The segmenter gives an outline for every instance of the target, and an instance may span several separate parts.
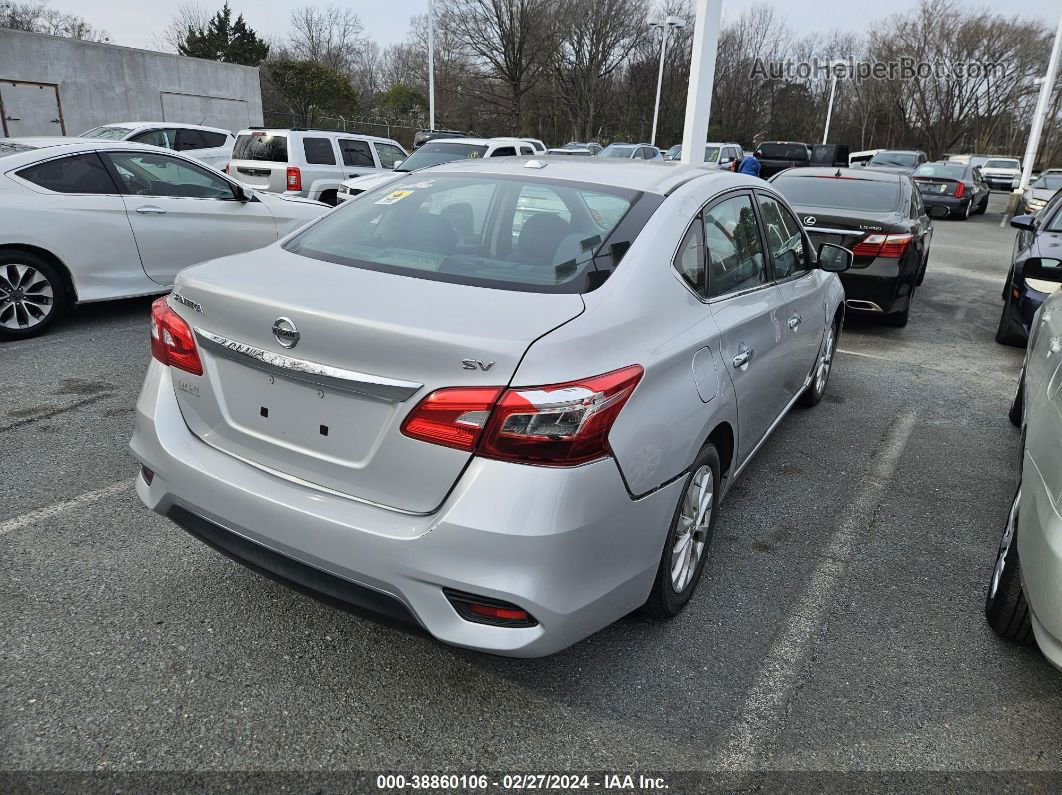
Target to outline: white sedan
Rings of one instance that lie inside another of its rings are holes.
[[[180,152],[215,168],[224,169],[231,158],[235,139],[232,133],[224,129],[191,124],[181,124],[169,122],[123,122],[96,127],[83,133],[78,137],[84,138],[127,141],[152,145]]]
[[[219,172],[185,156],[142,144],[71,138],[0,139],[0,339],[26,338],[42,333],[73,304],[166,292],[181,268],[210,259],[263,247],[328,211],[326,204],[254,191]]]

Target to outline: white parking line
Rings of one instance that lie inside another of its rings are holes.
[[[806,591],[788,615],[774,640],[748,693],[729,742],[717,760],[716,766],[724,770],[737,771],[756,769],[763,765],[766,747],[777,731],[795,691],[800,684],[806,659],[822,630],[834,601],[834,592],[845,573],[857,538],[868,527],[896,469],[915,424],[916,412],[907,412],[890,427],[867,479],[867,487],[850,506],[844,518],[823,551],[822,560],[810,578]]]
[[[50,505],[13,518],[0,523],[0,536],[12,531],[17,530],[43,520],[51,518],[67,511],[84,505],[93,503],[112,495],[130,489],[133,481],[121,481],[80,495],[71,499]]]

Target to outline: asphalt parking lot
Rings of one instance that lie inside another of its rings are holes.
[[[1062,767],[1062,676],[1032,648],[1014,647],[993,636],[982,617],[988,575],[1016,481],[1017,432],[1006,419],[1023,353],[993,341],[1014,234],[999,224],[1005,195],[993,194],[989,215],[936,223],[928,272],[905,330],[852,319],[844,330],[828,396],[818,408],[793,411],[724,501],[705,578],[688,610],[667,624],[632,615],[556,656],[532,661],[496,658],[455,649],[361,620],[283,588],[230,562],[141,506],[131,488],[135,465],[127,449],[134,403],[148,359],[147,299],[83,307],[47,337],[0,346],[0,621],[5,627],[0,678],[0,768],[10,770],[566,770],[1056,770]]]

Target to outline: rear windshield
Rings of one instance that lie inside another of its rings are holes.
[[[122,140],[128,135],[133,132],[132,128],[109,126],[101,126],[83,133],[78,137],[87,138],[113,140]]]
[[[610,145],[599,152],[597,156],[607,158],[631,158],[633,152],[635,148],[634,146],[624,146]]]
[[[871,165],[876,165],[897,166],[906,168],[916,165],[917,159],[917,155],[906,153],[886,153],[875,154],[868,163]]]
[[[931,163],[924,164],[914,171],[913,177],[925,177],[944,178],[954,180],[963,180],[967,166],[960,164],[950,164]]]
[[[1019,170],[1019,161],[1014,159],[990,159],[985,162],[983,167],[986,168],[1012,169]]]
[[[582,293],[596,288],[613,269],[661,198],[609,186],[494,175],[426,173],[407,177],[359,197],[285,244],[285,248],[294,253],[343,265],[453,283],[532,292]],[[637,202],[641,212],[631,212]]]
[[[275,135],[255,132],[248,134],[240,134],[235,141],[232,156],[232,160],[246,160],[288,163],[287,137],[283,135]]]
[[[781,176],[771,182],[794,205],[876,212],[887,212],[895,210],[899,202],[899,180],[872,180],[857,178],[816,177],[800,176]]]
[[[477,159],[483,157],[487,149],[487,145],[429,141],[421,146],[400,164],[399,171],[414,171],[428,167],[462,159]]]
[[[808,159],[808,152],[806,147],[802,144],[776,143],[764,143],[758,148],[764,158],[769,159],[794,160],[804,160]]]

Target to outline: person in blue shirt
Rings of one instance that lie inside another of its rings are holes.
[[[746,157],[742,160],[738,168],[738,173],[747,174],[758,177],[760,174],[760,164],[759,159],[762,155],[757,149],[753,154]]]

